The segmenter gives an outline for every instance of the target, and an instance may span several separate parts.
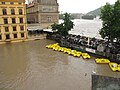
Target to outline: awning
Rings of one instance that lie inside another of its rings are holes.
[[[49,32],[53,32],[52,29],[43,29],[43,31]]]
[[[38,30],[39,31],[43,30],[43,28],[39,28],[35,27],[37,28],[27,28],[28,31],[34,31]]]

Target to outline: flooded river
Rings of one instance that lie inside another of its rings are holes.
[[[102,27],[102,21],[100,20],[90,20],[80,19],[77,19],[73,20],[74,24],[74,28],[69,32],[70,34],[81,35],[82,36],[93,37],[97,38],[102,39],[99,33],[99,32]],[[60,20],[59,23],[60,21],[60,23],[64,21]]]
[[[31,41],[18,43],[11,44],[8,44],[0,45],[0,90],[91,90],[91,84],[92,86],[91,79],[91,75],[94,74],[108,76],[116,77],[120,77],[120,73],[118,72],[112,72],[108,65],[102,65],[104,64],[98,65],[94,62],[95,57],[91,57],[93,58],[89,60],[83,60],[82,57],[78,58],[71,56],[68,55],[61,52],[54,51],[50,49],[46,49],[45,46],[48,44],[54,43],[53,41],[49,40],[39,40],[35,41]]]

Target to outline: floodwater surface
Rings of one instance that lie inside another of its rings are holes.
[[[73,20],[74,24],[74,28],[69,32],[70,34],[81,35],[82,36],[93,37],[97,38],[102,39],[99,33],[99,32],[102,27],[102,21],[100,20],[88,20],[80,19],[77,19]]]
[[[36,41],[23,42],[19,43],[9,44],[0,45],[0,90],[91,90],[91,84],[92,86],[91,79],[91,75],[94,74],[108,76],[116,77],[120,77],[120,73],[118,72],[112,72],[108,65],[106,64],[101,64],[99,65],[94,62],[95,57],[91,57],[93,58],[89,60],[85,60],[81,57],[79,58],[68,55],[61,52],[54,51],[50,49],[45,48],[46,45],[51,44],[56,42],[49,40],[38,40]]]

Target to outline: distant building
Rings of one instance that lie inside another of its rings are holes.
[[[29,3],[27,7],[27,22],[30,24],[34,24],[38,25],[42,28],[46,28],[50,26],[51,24],[56,23],[57,23],[59,19],[59,15],[58,6],[57,0],[28,0],[28,4]]]
[[[97,17],[93,15],[91,15],[86,14],[82,16],[82,19],[87,19],[92,20]]]
[[[71,17],[74,19],[81,19],[81,18],[83,14],[81,13],[71,13]]]
[[[1,1],[0,2],[0,42],[10,41],[10,42],[14,41],[23,40],[27,38],[27,34],[26,23],[26,15],[25,4],[25,0],[3,0]]]

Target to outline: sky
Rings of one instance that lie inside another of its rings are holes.
[[[108,2],[111,4],[114,4],[116,0],[58,0],[59,6],[59,11],[62,12],[77,13],[86,13],[90,11],[94,10],[100,7],[105,5],[107,1]]]
[[[59,5],[59,9],[60,13],[68,12],[69,13],[86,13],[90,11],[94,10],[100,7],[105,5],[107,1],[108,2],[111,4],[114,4],[116,0],[58,0]]]

